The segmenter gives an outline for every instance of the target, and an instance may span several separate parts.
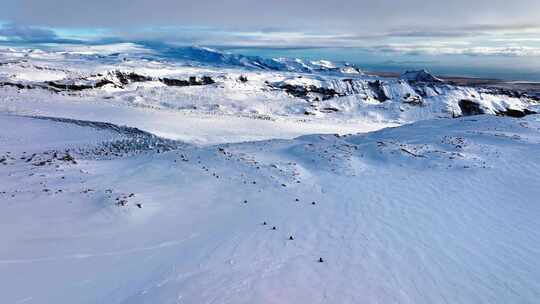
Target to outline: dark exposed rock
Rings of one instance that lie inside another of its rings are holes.
[[[97,82],[96,81],[95,88],[100,88],[106,85],[110,84],[114,85],[115,84],[111,81],[107,79],[102,79]]]
[[[384,83],[382,81],[378,80],[375,81],[369,82],[368,81],[368,85],[375,95],[375,98],[381,102],[385,102],[385,101],[389,100],[389,97],[387,96],[383,86]]]
[[[406,103],[412,105],[419,106],[423,105],[423,100],[420,96],[416,95],[412,95],[409,93],[407,93],[403,98],[403,103]]]
[[[46,83],[49,87],[56,91],[79,91],[91,89],[100,88],[107,85],[113,85],[119,87],[132,83],[137,82],[142,82],[151,81],[154,79],[151,77],[142,75],[132,72],[127,73],[116,70],[108,74],[108,78],[99,79],[96,83],[92,84],[59,83],[50,81]],[[88,81],[87,77],[78,80]],[[97,74],[98,77],[104,77],[100,74]]]
[[[325,113],[332,113],[339,112],[339,109],[338,109],[334,107],[325,107],[320,110],[320,112]]]
[[[116,71],[112,73],[114,74],[114,76],[119,80],[122,85],[126,85],[133,82],[144,82],[154,80],[150,77],[146,76],[134,73],[135,72],[125,73],[120,71]]]
[[[20,89],[38,89],[36,88],[46,89],[55,92],[76,92],[86,90],[101,88],[107,85],[111,85],[120,88],[131,83],[154,81],[154,78],[132,72],[123,72],[116,70],[109,73],[105,76],[101,74],[92,75],[91,78],[82,78],[66,81],[50,81],[39,83],[30,83],[28,84],[12,82],[0,82],[0,86],[11,86]],[[214,84],[215,80],[208,76],[197,77],[193,76],[187,80],[168,78],[162,78],[158,80],[168,86],[196,86]],[[90,79],[98,76],[98,80],[94,83]]]
[[[240,75],[238,79],[240,82],[244,83],[248,82],[248,80],[247,76],[243,75]]]
[[[94,86],[90,85],[82,85],[63,83],[57,83],[52,81],[48,81],[50,82],[47,82],[47,85],[52,88],[61,91],[80,91],[94,88]]]
[[[540,102],[540,95],[529,94],[529,93],[519,90],[515,90],[503,88],[493,87],[489,87],[484,89],[485,92],[490,94],[497,95],[501,95],[510,97],[515,98],[524,99],[528,99]]]
[[[293,96],[307,100],[311,100],[317,98],[317,96],[314,97],[313,95],[320,95],[323,100],[328,100],[333,98],[338,97],[346,96],[346,94],[338,92],[332,88],[318,87],[314,85],[305,85],[307,86],[299,85],[295,85],[285,83],[279,84],[270,85],[274,88],[282,89],[289,94]]]
[[[15,87],[19,89],[28,89],[33,88],[29,85],[19,83],[5,82],[0,82],[0,86],[8,86]]]
[[[205,85],[214,84],[215,82],[211,77],[207,76],[204,76],[202,77],[200,82],[198,82],[198,84],[203,85]]]
[[[458,104],[461,110],[463,116],[467,116],[480,115],[485,114],[485,110],[476,102],[470,100],[465,99],[461,100],[460,100]]]
[[[310,86],[309,89],[310,92],[315,92],[313,93],[321,94],[323,100],[327,100],[336,97],[340,97],[345,96],[345,94],[337,92],[336,90],[329,88],[320,87]]]
[[[161,82],[168,86],[190,86],[189,81],[176,79],[167,78],[164,78],[160,79]]]
[[[517,118],[522,118],[528,115],[537,114],[537,113],[528,109],[519,110],[513,109],[506,109],[505,111],[501,111],[497,113],[497,115],[502,116],[507,116]]]
[[[309,92],[308,88],[303,86],[298,86],[286,84],[283,85],[278,88],[280,88],[286,91],[287,93],[296,97],[307,99],[308,98],[306,98]]]
[[[58,159],[62,161],[69,162],[71,162],[73,164],[77,164],[77,163],[73,156],[72,156],[68,153],[66,153],[63,157],[59,158]]]
[[[459,106],[462,112],[462,115],[465,116],[479,115],[486,114],[486,112],[481,106],[481,105],[476,102],[469,100],[464,99],[459,101]],[[536,112],[528,109],[512,109],[508,108],[503,111],[498,111],[496,114],[499,116],[505,116],[517,118],[521,118],[528,115],[537,114]]]
[[[161,78],[160,81],[165,84],[169,86],[181,86],[179,87],[188,86],[197,86],[214,84],[215,82],[212,78],[208,76],[204,76],[200,79],[194,76],[190,76],[188,80],[175,79],[167,78]]]

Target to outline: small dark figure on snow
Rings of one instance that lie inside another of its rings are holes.
[[[266,220],[264,223],[263,221],[263,225],[267,225],[267,224]]]
[[[293,236],[291,236],[290,235],[289,240],[294,240]]]
[[[318,261],[319,263],[323,263],[324,261],[322,257],[320,257]]]
[[[315,205],[317,203],[314,201],[313,200],[312,205]]]
[[[272,230],[277,230],[276,226],[274,226],[273,225]]]

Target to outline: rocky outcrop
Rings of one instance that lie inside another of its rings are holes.
[[[484,109],[480,106],[480,104],[471,100],[463,99],[458,102],[458,104],[461,110],[462,115],[464,116],[468,116],[481,115],[486,113]]]
[[[528,115],[537,114],[537,113],[528,109],[519,110],[515,109],[507,109],[504,111],[497,112],[497,115],[500,116],[507,116],[517,118],[522,118]]]
[[[540,95],[529,94],[529,93],[523,91],[517,90],[513,90],[504,88],[492,87],[488,87],[483,89],[484,92],[489,94],[506,96],[514,98],[527,99],[532,100],[538,102],[540,102]]]
[[[411,105],[420,106],[424,105],[422,97],[418,95],[413,95],[409,93],[407,93],[403,96],[402,101],[404,103],[406,103]]]
[[[318,99],[327,100],[333,98],[342,96],[346,96],[346,94],[338,92],[331,88],[322,87],[318,87],[314,85],[296,85],[285,83],[279,83],[270,85],[271,87],[283,90],[290,95],[307,100],[314,100]]]
[[[48,87],[56,91],[80,91],[89,89],[93,89],[95,87],[92,85],[84,85],[65,83],[59,83],[51,81],[47,82]]]
[[[463,116],[470,116],[477,115],[488,114],[486,110],[478,103],[471,100],[464,99],[460,100],[458,104],[461,110]],[[504,110],[496,111],[495,114],[499,116],[505,116],[517,118],[521,118],[528,115],[537,114],[535,111],[530,110],[526,108],[522,109],[517,109],[507,108]]]
[[[325,107],[319,110],[319,111],[323,113],[334,113],[339,112],[339,109],[334,107]]]
[[[380,102],[384,102],[390,99],[387,95],[385,90],[384,89],[383,85],[384,83],[379,80],[375,80],[377,81],[368,82],[368,85],[370,89],[371,89],[373,93],[375,98]]]
[[[0,87],[5,86],[14,87],[20,89],[30,89],[31,87],[30,85],[26,84],[11,82],[0,82]]]
[[[111,73],[122,85],[126,85],[130,83],[137,82],[141,82],[152,81],[153,79],[154,78],[142,75],[132,72],[127,73],[119,71],[115,71]]]
[[[215,82],[211,77],[207,76],[203,76],[202,78],[195,77],[191,77],[187,80],[176,79],[168,78],[161,78],[160,81],[165,84],[169,86],[181,86],[179,87],[188,86],[197,86],[214,84]]]
[[[56,82],[52,81],[46,82],[47,88],[56,91],[69,91],[73,92],[92,89],[101,88],[107,85],[111,85],[120,88],[131,83],[140,82],[152,81],[154,78],[132,72],[124,72],[116,70],[108,73],[105,75],[99,74],[73,80],[67,80],[63,82]]]
[[[58,81],[36,82],[29,83],[7,82],[0,82],[0,87],[5,86],[15,87],[19,89],[44,89],[56,92],[75,92],[93,89],[98,89],[108,85],[118,88],[122,88],[127,85],[133,83],[153,81],[159,81],[168,86],[198,86],[214,84],[215,82],[211,77],[207,76],[198,77],[194,76],[189,77],[187,80],[170,78],[164,78],[156,79],[149,76],[138,74],[134,72],[122,72],[117,70],[108,73],[105,75],[101,74],[93,75],[87,77],[70,80]]]

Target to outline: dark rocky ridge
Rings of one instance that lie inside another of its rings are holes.
[[[187,86],[197,86],[210,85],[215,83],[214,79],[208,76],[204,76],[200,77],[192,76],[187,79],[163,78],[154,78],[138,74],[132,72],[128,73],[124,73],[119,71],[114,71],[105,76],[99,74],[86,78],[81,78],[74,81],[65,81],[67,82],[53,81],[28,83],[10,82],[0,82],[0,87],[5,86],[15,87],[19,89],[44,89],[56,92],[76,92],[85,90],[98,89],[108,85],[118,88],[122,88],[126,85],[132,83],[154,81],[158,81],[168,86],[182,87]],[[98,77],[98,80],[92,83],[91,78],[94,77]]]
[[[192,76],[187,80],[183,80],[168,78],[162,78],[158,80],[169,86],[197,86],[214,84],[215,82],[212,78],[208,76],[204,76],[200,79]]]
[[[453,86],[474,87],[472,88],[481,89],[488,93],[506,96],[510,97],[527,98],[535,101],[540,102],[540,82],[528,82],[508,81],[496,79],[450,76],[433,76],[440,81],[431,82],[431,84],[442,83]],[[400,78],[405,74],[401,74],[394,72],[381,72],[373,71],[368,74],[388,78]],[[425,85],[430,84],[430,81],[414,81],[409,81],[410,84],[417,86],[423,83]]]
[[[126,85],[132,83],[154,81],[159,81],[168,86],[177,86],[181,87],[186,86],[197,86],[215,84],[215,80],[208,76],[197,77],[193,75],[186,80],[170,78],[154,78],[132,72],[122,72],[117,70],[110,72],[106,75],[99,74],[88,77],[63,82],[59,81],[53,81],[29,83],[7,82],[0,82],[0,86],[11,86],[20,89],[46,89],[55,92],[74,92],[101,88],[107,85],[111,85],[118,88],[122,88]],[[91,78],[98,78],[94,83]]]
[[[384,102],[390,99],[386,94],[386,93],[383,86],[384,83],[382,81],[378,80],[375,81],[367,83],[374,94],[376,99],[380,102]]]
[[[485,114],[485,110],[477,103],[471,100],[463,99],[464,100],[460,100],[458,104],[461,110],[463,116],[469,116],[480,115]]]
[[[346,96],[347,94],[338,92],[331,88],[318,87],[313,85],[304,86],[300,85],[293,85],[284,83],[286,84],[274,84],[270,85],[271,88],[284,90],[286,93],[296,97],[308,100],[316,99],[318,94],[324,100],[328,100],[333,98],[338,97]]]
[[[458,104],[461,110],[463,116],[470,116],[487,114],[486,110],[478,103],[474,101],[466,99],[461,99]],[[496,115],[501,116],[505,116],[517,118],[521,118],[528,115],[537,114],[537,113],[531,110],[527,109],[521,109],[523,110],[516,109],[512,109],[508,108],[505,110],[496,112]]]
[[[285,83],[280,83],[268,84],[268,86],[274,89],[284,90],[287,94],[310,101],[328,100],[334,98],[348,96],[364,92],[366,88],[361,82],[346,78],[341,80],[349,85],[348,87],[340,90],[339,91],[333,88],[314,86],[316,85],[300,85]],[[384,102],[391,99],[387,95],[384,86],[384,82],[378,80],[368,82],[368,86],[376,99],[381,102]]]

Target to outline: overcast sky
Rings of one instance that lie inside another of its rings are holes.
[[[403,27],[407,28],[421,26],[435,27],[472,26],[482,24],[509,26],[527,24],[538,24],[538,13],[540,9],[540,1],[536,0],[402,0],[380,0],[376,1],[348,0],[331,1],[309,0],[275,0],[271,1],[245,0],[212,1],[206,0],[94,0],[90,1],[74,0],[1,0],[3,9],[0,14],[2,19],[22,24],[67,27],[133,27],[161,25],[200,25],[248,29],[279,28],[320,30],[329,28],[335,30],[351,30],[355,32],[362,32],[374,30],[389,30]]]
[[[0,40],[41,41],[71,38],[81,39],[118,38],[129,40],[156,40],[189,44],[261,46],[291,47],[300,46],[368,47],[378,51],[462,53],[474,55],[493,54],[516,56],[540,56],[540,0],[362,0],[275,0],[271,1],[249,0],[212,1],[206,0],[94,0],[90,1],[74,0],[1,0],[0,21],[4,25],[0,29]]]

